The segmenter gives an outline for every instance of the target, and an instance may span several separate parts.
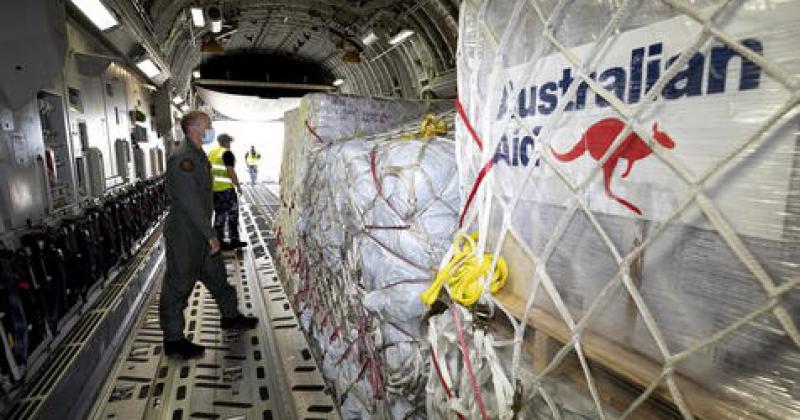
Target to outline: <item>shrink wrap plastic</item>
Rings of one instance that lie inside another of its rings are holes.
[[[287,141],[281,178],[282,207],[279,213],[279,255],[287,289],[305,331],[313,338],[325,378],[332,383],[345,418],[404,418],[424,415],[424,385],[427,378],[426,348],[420,327],[425,308],[418,296],[427,288],[456,228],[459,200],[454,143],[451,138],[438,137],[428,140],[401,139],[401,135],[418,130],[424,111],[440,109],[443,105],[344,97],[349,103],[342,107],[339,97],[314,95],[304,98],[300,110],[285,114]],[[406,124],[389,131],[383,124],[360,126],[339,120],[342,113],[377,112],[383,108],[396,124],[404,119]],[[442,114],[452,131],[452,111]],[[367,130],[384,133],[364,136]]]
[[[314,147],[341,139],[349,139],[381,132],[413,119],[426,111],[426,104],[416,101],[377,99],[343,95],[311,94],[302,98],[298,109],[289,111],[284,115],[285,136],[280,180],[281,202],[277,221],[282,233],[284,244],[293,247],[297,245],[296,227],[304,224],[299,218],[302,204],[300,197],[305,190],[307,171],[315,169],[309,167],[310,150]]]
[[[592,417],[624,414],[634,417],[645,400],[663,400],[685,417],[740,418],[800,418],[800,240],[800,153],[797,133],[800,92],[800,54],[796,46],[800,2],[704,1],[557,2],[553,1],[469,1],[462,4],[459,40],[459,95],[466,117],[457,121],[456,137],[462,198],[476,191],[465,217],[464,228],[479,232],[486,250],[504,256],[510,267],[510,281],[501,296],[483,298],[512,320],[518,339],[524,337],[525,322],[514,324],[526,312],[529,323],[542,326],[545,315],[563,328],[559,352],[532,381],[522,381],[517,390],[529,404],[553,402],[553,393],[542,385],[568,356],[580,359],[594,404]],[[592,381],[600,364],[637,387],[640,398],[615,412],[606,406],[609,396]],[[522,361],[522,342],[518,342],[502,371],[512,384],[533,369]],[[454,394],[469,394],[468,382],[456,381]],[[558,403],[544,409],[557,419]],[[431,392],[441,385],[431,379]],[[627,364],[618,355],[632,355]]]

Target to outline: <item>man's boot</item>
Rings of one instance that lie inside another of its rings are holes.
[[[247,246],[248,245],[247,243],[237,239],[238,240],[232,240],[230,243],[230,245],[232,249],[243,248]]]
[[[227,330],[230,329],[236,329],[241,330],[248,329],[252,329],[256,327],[258,323],[258,318],[244,315],[240,313],[236,317],[230,318],[222,318],[220,324],[221,329]]]
[[[186,359],[201,357],[204,353],[205,348],[195,344],[185,338],[173,341],[164,341],[164,352],[169,357],[176,357]]]

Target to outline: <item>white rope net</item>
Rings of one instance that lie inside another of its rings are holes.
[[[450,131],[446,135],[423,140],[403,138],[419,130],[422,115],[398,128],[387,130],[378,109],[389,104],[365,98],[326,97],[305,98],[301,109],[306,115],[298,121],[297,115],[287,115],[287,130],[302,127],[297,136],[308,135],[305,142],[295,138],[282,171],[284,209],[280,211],[278,248],[290,296],[305,331],[311,336],[321,362],[323,374],[331,384],[345,418],[419,418],[425,415],[424,390],[427,377],[426,345],[420,323],[426,309],[418,297],[427,287],[456,227],[459,199],[452,112],[442,113],[437,120],[446,121]],[[378,114],[378,124],[363,122],[372,118],[358,117],[352,128],[341,128],[341,117],[354,112]],[[334,137],[348,130],[362,134],[364,130],[385,131],[379,134]],[[425,104],[407,104],[407,114],[423,111]],[[337,109],[339,100],[353,102]],[[396,109],[392,118],[400,118]]]
[[[662,401],[684,418],[797,418],[800,414],[800,332],[800,286],[798,224],[800,154],[797,141],[800,59],[796,47],[799,2],[751,1],[538,1],[466,1],[462,4],[459,43],[459,91],[465,114],[457,126],[457,149],[462,189],[468,208],[462,230],[480,232],[478,249],[508,259],[511,276],[508,287],[496,296],[485,294],[481,302],[511,327],[505,333],[485,324],[484,315],[458,307],[431,322],[429,335],[436,371],[428,380],[428,415],[432,418],[479,418],[548,417],[647,418],[654,400]],[[534,372],[526,349],[534,340],[531,324],[559,343]],[[559,378],[571,362],[590,404],[569,400]],[[609,373],[633,385],[633,396],[621,402],[607,386]]]
[[[421,414],[426,371],[420,337],[420,321],[425,309],[417,298],[428,285],[432,270],[445,253],[447,241],[455,228],[458,194],[452,139],[435,139],[426,141],[402,140],[392,133],[381,136],[340,142],[320,148],[312,153],[311,165],[318,169],[308,179],[307,197],[309,229],[304,242],[310,274],[303,281],[302,311],[307,317],[310,329],[323,353],[323,371],[343,400],[345,417],[408,418]]]

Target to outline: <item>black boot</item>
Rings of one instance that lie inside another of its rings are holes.
[[[176,357],[186,359],[201,357],[204,353],[205,348],[195,344],[185,338],[174,341],[164,341],[164,352],[169,357]]]
[[[256,327],[258,323],[258,318],[249,316],[246,316],[242,314],[238,314],[236,317],[230,318],[222,318],[220,324],[221,329],[237,329],[241,330],[248,329],[252,329]]]
[[[240,240],[235,240],[237,241],[231,241],[230,246],[233,248],[243,248],[247,246],[248,245],[247,243]]]

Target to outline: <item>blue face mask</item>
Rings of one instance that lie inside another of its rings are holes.
[[[212,144],[215,138],[215,130],[212,128],[210,128],[205,131],[203,139],[203,144],[206,145]]]

